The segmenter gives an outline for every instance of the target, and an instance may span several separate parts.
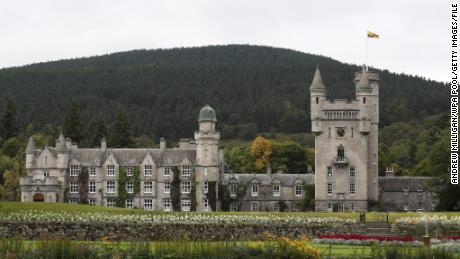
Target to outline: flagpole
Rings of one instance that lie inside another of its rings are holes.
[[[367,30],[366,32],[366,61],[365,68],[367,72],[368,70],[368,42],[369,38],[367,34],[368,32]]]

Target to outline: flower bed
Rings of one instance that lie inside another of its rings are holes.
[[[456,231],[460,230],[460,216],[453,216],[451,217],[435,215],[429,215],[421,217],[404,217],[397,219],[393,226],[396,231],[406,233],[412,235],[418,236],[422,236],[426,234],[427,231],[430,236],[451,236],[453,232],[451,231]]]
[[[373,236],[354,234],[334,234],[332,235],[320,235],[319,238],[322,239],[334,239],[355,240],[367,240],[386,241],[394,241],[411,242],[416,240],[415,237],[409,236]]]
[[[38,222],[91,222],[114,223],[137,224],[225,224],[233,225],[235,224],[242,225],[263,225],[278,226],[282,225],[297,226],[326,227],[331,227],[356,223],[355,219],[345,219],[334,217],[313,217],[291,216],[261,215],[230,215],[186,213],[138,214],[116,214],[105,212],[62,212],[35,210],[26,210],[28,211],[6,212],[0,212],[0,221],[15,221]]]

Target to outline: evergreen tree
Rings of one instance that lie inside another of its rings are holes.
[[[116,148],[127,147],[132,147],[133,143],[130,126],[128,122],[127,116],[121,105],[119,103],[118,107],[113,130],[112,135],[110,139],[110,144],[111,146]]]
[[[87,146],[90,147],[95,147],[99,146],[103,137],[107,137],[108,136],[107,129],[104,119],[100,117],[96,120],[92,120],[88,128],[87,141]]]
[[[8,98],[6,102],[1,120],[2,128],[2,136],[4,140],[17,136],[18,129],[16,123],[16,109],[12,99]]]
[[[65,115],[64,123],[63,128],[63,132],[66,137],[70,137],[72,141],[79,143],[82,139],[82,125],[80,117],[80,113],[78,104],[76,102],[72,101]]]

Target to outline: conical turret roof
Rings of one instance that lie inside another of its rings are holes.
[[[26,150],[26,152],[32,152],[36,151],[35,141],[34,140],[32,136],[30,137],[29,138]]]
[[[364,66],[363,67],[360,78],[357,84],[357,89],[371,89],[371,86],[369,81],[368,74]]]
[[[310,86],[310,90],[316,89],[325,90],[325,85],[323,83],[320,72],[319,68],[317,66],[313,80]]]

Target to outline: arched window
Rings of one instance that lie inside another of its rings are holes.
[[[345,157],[344,152],[344,147],[341,145],[340,145],[337,150],[337,156],[339,161],[343,161]]]

